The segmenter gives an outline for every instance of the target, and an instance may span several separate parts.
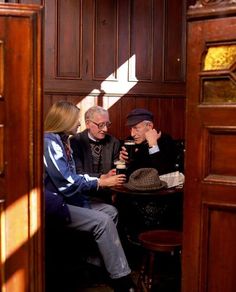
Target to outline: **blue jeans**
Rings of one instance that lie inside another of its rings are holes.
[[[117,210],[114,206],[107,204],[101,202],[91,201],[91,209],[69,205],[68,206],[70,213],[72,222],[67,227],[80,231],[86,231],[91,233],[93,237],[96,242],[104,263],[105,267],[109,274],[111,279],[116,279],[121,277],[126,276],[131,273],[123,248],[121,244],[117,230],[116,225],[118,221],[118,214]]]

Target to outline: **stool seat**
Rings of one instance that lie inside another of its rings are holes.
[[[169,253],[173,255],[177,250],[180,257],[180,253],[182,245],[182,232],[171,230],[151,230],[147,231],[141,233],[138,238],[141,245],[146,252],[146,255],[144,255],[142,268],[138,282],[138,291],[151,291],[153,283],[154,265],[155,254],[162,252]]]
[[[175,250],[177,248],[181,247],[182,243],[182,232],[175,231],[169,230],[152,230],[141,233],[139,236],[139,240],[142,246],[148,250],[164,252],[171,252]]]

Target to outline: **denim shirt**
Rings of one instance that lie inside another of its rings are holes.
[[[60,195],[63,196],[66,203],[83,207],[89,207],[89,203],[88,194],[92,191],[96,192],[97,188],[97,184],[98,178],[94,177],[90,177],[89,175],[85,174],[84,175],[76,174],[75,165],[74,161],[71,154],[70,160],[68,159],[66,151],[60,136],[59,134],[51,133],[45,133],[44,136],[44,181],[45,189],[56,195]]]

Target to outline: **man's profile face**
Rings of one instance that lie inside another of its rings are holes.
[[[86,127],[91,135],[91,136],[97,140],[101,140],[104,139],[110,125],[109,117],[108,113],[98,114],[100,113],[94,113],[93,118],[90,118],[92,119],[86,121]]]
[[[136,144],[140,144],[146,140],[146,138],[145,133],[154,127],[152,122],[143,121],[131,127],[130,128],[131,135],[133,138]]]

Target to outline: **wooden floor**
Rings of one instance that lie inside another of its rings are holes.
[[[75,291],[78,292],[114,292],[113,288],[109,287],[111,286],[106,285],[102,285],[98,286],[100,285],[91,287],[83,288],[79,288]]]
[[[92,287],[84,288],[80,288],[76,291],[81,292],[111,292],[115,291],[109,286],[105,285],[104,286],[100,285],[102,286]]]
[[[72,262],[68,261],[66,265],[62,263],[60,268],[60,261],[57,265],[56,270],[50,270],[50,274],[46,274],[47,278],[46,292],[55,292],[53,291],[62,292],[113,292],[111,282],[104,268],[94,266],[86,263],[76,265],[72,258]],[[156,261],[155,268],[155,274],[154,283],[152,291],[155,292],[180,292],[180,266],[177,259],[169,255],[159,255]],[[135,283],[139,277],[143,254],[139,247],[130,245],[125,248],[126,255],[132,271],[132,277]]]
[[[166,277],[168,276],[164,276],[158,284],[155,281],[154,283],[152,291],[155,292],[180,292],[180,283],[178,279],[176,279],[172,276]],[[114,291],[112,287],[107,283],[94,283],[92,284],[88,282],[87,285],[87,287],[79,287],[74,291],[79,292],[112,292]],[[137,275],[135,275],[134,278],[135,280]]]

